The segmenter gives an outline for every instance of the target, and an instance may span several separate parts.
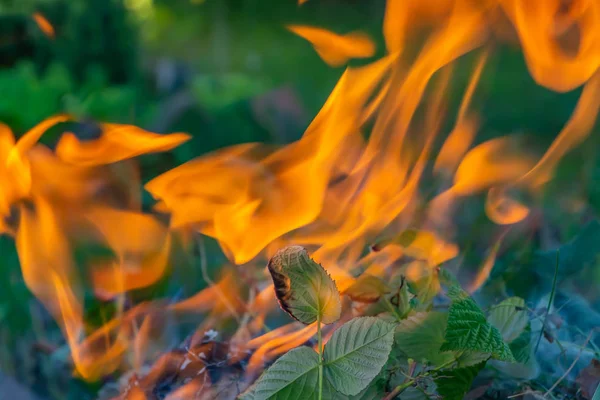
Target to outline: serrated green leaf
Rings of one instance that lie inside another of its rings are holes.
[[[516,297],[511,297],[501,302],[492,309],[487,320],[498,329],[502,335],[503,339],[508,343],[515,360],[521,363],[526,363],[529,358],[531,350],[530,341],[531,343],[531,330],[529,320],[525,306],[525,302],[522,298]]]
[[[527,363],[531,355],[532,346],[531,345],[531,341],[532,337],[530,324],[528,322],[525,328],[518,337],[509,343],[510,348],[516,361],[520,363]]]
[[[324,376],[336,390],[345,395],[350,396],[356,395],[368,385],[377,375],[387,361],[393,343],[395,325],[381,320],[375,317],[359,317],[348,322],[335,331],[324,350]]]
[[[485,353],[477,351],[464,351],[466,352],[461,352],[457,355],[456,362],[457,367],[462,368],[472,366],[487,361],[493,356],[489,353]]]
[[[481,363],[476,365],[464,368],[459,368],[451,370],[445,370],[439,371],[436,375],[435,382],[437,386],[437,390],[444,400],[462,400],[471,387],[474,379],[477,375],[484,367],[486,363]]]
[[[286,400],[301,400],[317,398],[318,376],[318,368],[319,360],[318,355],[313,349],[303,346],[292,350],[282,356],[266,371],[261,376],[253,387],[239,397],[240,400],[275,400],[279,399]]]
[[[334,282],[321,265],[311,259],[305,249],[299,246],[290,246],[278,251],[271,259],[267,265],[273,279],[277,298],[283,310],[299,321],[307,325],[317,321],[319,315],[322,323],[329,324],[339,319],[341,311],[341,302],[338,290]]]
[[[527,351],[522,353],[518,350],[512,349],[514,357],[520,362],[516,363],[509,363],[498,361],[492,361],[491,364],[494,368],[503,374],[519,380],[530,381],[537,378],[540,373],[540,368],[535,357],[533,355],[533,347],[531,343],[526,347]]]
[[[435,366],[439,366],[448,362],[454,359],[454,352],[443,352],[439,350],[444,341],[444,333],[446,329],[448,314],[440,312],[423,312],[415,314],[402,321],[396,329],[395,339],[396,347],[399,349],[408,357],[418,361],[426,360]]]
[[[453,300],[449,310],[448,322],[445,335],[445,341],[439,350],[444,351],[452,350],[461,351],[476,351],[484,353],[491,353],[494,358],[505,361],[514,361],[514,358],[508,345],[504,342],[500,333],[497,328],[488,323],[482,311],[468,294],[458,287],[451,287],[448,292],[448,296]]]
[[[452,286],[460,286],[459,282],[455,275],[447,269],[445,268],[440,268],[439,271],[438,276],[441,284],[442,284],[449,287]]]
[[[489,314],[488,321],[499,330],[505,342],[511,342],[519,337],[525,329],[529,321],[525,306],[525,302],[522,298],[516,297],[511,297],[494,306]]]

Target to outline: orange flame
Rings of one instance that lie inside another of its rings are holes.
[[[117,157],[93,160],[94,168],[76,166],[66,163],[37,142],[48,129],[57,124],[69,120],[68,116],[57,116],[48,119],[32,129],[15,142],[11,130],[4,125],[0,125],[0,177],[3,194],[0,210],[3,217],[2,231],[15,235],[16,246],[25,282],[30,289],[44,304],[62,329],[71,348],[72,359],[78,372],[86,379],[96,379],[118,367],[132,337],[120,316],[86,337],[82,298],[85,279],[77,273],[72,255],[76,240],[91,240],[107,244],[117,254],[118,262],[111,271],[92,269],[92,279],[97,290],[106,292],[112,295],[151,284],[162,276],[170,249],[168,230],[149,216],[131,211],[118,211],[109,207],[116,203],[97,194],[104,188],[118,182],[111,176],[111,169],[100,165],[140,153],[134,136],[127,137],[134,143],[122,143],[119,148],[132,149],[133,153],[119,153],[116,147],[109,148]],[[186,138],[163,136],[146,133],[144,151],[155,151],[172,147]],[[91,223],[101,235],[96,237],[85,230]],[[111,137],[115,125],[105,125]],[[126,202],[125,206],[136,205],[136,201]],[[19,217],[13,222],[15,213]]]
[[[149,286],[161,278],[167,265],[170,249],[170,236],[165,227],[149,215],[97,207],[86,212],[86,216],[100,232],[108,245],[117,254],[117,260],[110,266],[92,270],[92,278],[95,290],[110,296],[131,290]]]
[[[92,166],[112,163],[135,157],[142,154],[166,151],[178,146],[190,139],[189,135],[181,133],[176,133],[168,135],[163,135],[152,133],[131,125],[102,124],[102,136],[96,140],[82,142],[75,135],[68,133],[63,134],[56,150],[57,155],[62,159],[70,163],[87,166]]]
[[[0,124],[0,232],[14,235],[25,282],[57,320],[70,347],[75,368],[85,379],[94,380],[119,368],[133,349],[135,367],[142,365],[161,312],[179,314],[206,314],[191,342],[199,342],[205,330],[234,320],[239,324],[232,342],[242,350],[253,350],[247,374],[256,375],[265,362],[311,339],[317,326],[287,325],[265,333],[265,319],[274,306],[272,287],[261,283],[244,294],[244,283],[260,278],[241,280],[241,269],[227,272],[216,284],[203,276],[209,287],[176,304],[143,303],[126,311],[124,293],[157,283],[170,265],[171,246],[177,234],[187,235],[192,229],[216,239],[234,264],[250,263],[288,243],[306,245],[331,274],[342,294],[363,271],[383,279],[390,278],[393,264],[411,281],[424,281],[432,296],[439,290],[438,271],[461,250],[452,240],[451,218],[461,197],[486,193],[486,214],[497,225],[517,224],[530,214],[529,206],[510,196],[517,190],[537,192],[552,176],[561,157],[588,138],[600,108],[599,4],[591,0],[558,1],[496,0],[432,0],[428,2],[388,0],[382,28],[388,55],[366,66],[346,68],[328,99],[301,139],[279,149],[257,144],[241,144],[202,156],[153,179],[144,187],[159,201],[155,209],[171,214],[168,227],[152,215],[140,211],[139,177],[131,158],[144,154],[172,149],[191,138],[185,134],[158,135],[130,125],[103,124],[100,138],[83,142],[71,133],[63,134],[54,152],[37,142],[50,127],[70,119],[66,115],[49,118],[16,141],[9,127]],[[505,13],[523,49],[531,76],[537,83],[558,92],[584,86],[573,114],[541,159],[525,151],[514,136],[475,142],[479,121],[474,98],[492,50],[489,38],[499,31],[493,24]],[[336,66],[375,54],[375,44],[363,34],[339,35],[320,28],[289,26],[291,31],[308,40],[327,63]],[[455,119],[448,118],[451,108],[447,98],[454,79],[456,59],[481,47],[483,51],[475,63]],[[94,330],[85,321],[82,293],[89,284],[100,298],[118,302],[119,315]],[[92,260],[81,273],[72,256],[77,245],[90,242],[110,248],[110,260]],[[472,292],[484,284],[494,265],[502,236],[492,249],[469,288]],[[446,185],[433,195],[420,189],[430,170]],[[417,226],[413,241],[379,240],[406,230]],[[204,383],[195,381],[172,395],[174,399],[202,389]],[[425,35],[424,47],[416,52],[408,51],[410,37]],[[446,120],[455,125],[443,139]],[[365,248],[377,240],[375,251],[365,255]],[[130,396],[146,397],[141,389]]]
[[[596,71],[600,66],[600,56],[597,49],[600,42],[600,4],[592,0],[579,0],[569,1],[557,0],[539,1],[517,0],[498,0],[517,30],[531,75],[539,84],[560,92],[569,91],[585,83]],[[565,48],[560,41],[569,40],[574,41]],[[579,35],[574,34],[579,30]]]
[[[362,33],[354,32],[344,35],[339,35],[324,29],[306,26],[290,25],[286,29],[307,40],[312,44],[319,55],[325,62],[331,66],[336,67],[346,64],[349,59],[354,58],[368,58],[373,56],[375,52],[375,46],[369,37]]]

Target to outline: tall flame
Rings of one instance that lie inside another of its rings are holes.
[[[265,322],[274,305],[271,285],[244,285],[265,275],[242,276],[243,268],[228,271],[214,284],[203,269],[208,288],[175,304],[148,302],[126,309],[125,293],[157,283],[168,269],[174,238],[199,234],[215,237],[232,263],[252,268],[283,245],[293,243],[307,246],[331,274],[341,292],[352,286],[360,272],[387,278],[399,272],[410,281],[426,281],[434,294],[439,287],[437,271],[461,252],[451,223],[462,197],[485,194],[485,210],[490,220],[499,225],[514,225],[528,217],[531,208],[515,194],[537,193],[550,180],[561,158],[591,135],[600,106],[600,4],[592,0],[484,0],[432,0],[427,2],[388,0],[382,27],[388,55],[363,67],[349,66],[300,140],[276,149],[256,143],[240,144],[194,159],[151,180],[144,188],[157,199],[156,210],[171,214],[168,226],[153,214],[141,212],[138,173],[130,159],[143,154],[169,150],[190,139],[187,134],[158,135],[130,125],[103,124],[100,138],[83,142],[72,133],[63,133],[54,151],[38,142],[49,128],[71,120],[68,116],[51,117],[16,140],[8,127],[0,124],[0,231],[14,236],[25,283],[58,322],[70,347],[75,368],[85,379],[94,380],[119,368],[132,350],[137,368],[143,362],[160,314],[202,314],[206,316],[190,343],[201,344],[205,331],[234,320],[239,327],[232,341],[240,351],[232,360],[252,351],[248,376],[255,376],[265,362],[308,340],[317,328],[290,324],[265,333]],[[499,35],[501,20],[509,21],[522,48],[532,79],[546,88],[563,92],[583,86],[575,111],[541,158],[523,149],[516,137],[506,136],[477,142],[476,133],[484,116],[477,115],[477,89],[497,46],[510,35]],[[339,66],[354,58],[372,57],[376,48],[371,40],[359,34],[337,35],[325,29],[291,25],[290,30],[310,41],[324,61]],[[90,286],[99,299],[116,302],[119,310],[113,319],[94,329],[85,322],[83,291]],[[447,96],[455,82],[457,60],[472,51],[478,54],[458,110],[453,110]],[[108,248],[111,256],[93,260],[80,269],[72,253],[78,245],[93,243]],[[503,235],[499,238],[468,288],[477,291],[491,273]],[[443,185],[434,194],[421,187],[433,177]],[[203,388],[204,382],[195,381],[172,398]],[[417,35],[425,38],[423,47],[415,53],[409,40]],[[172,367],[172,358],[165,356],[163,368]],[[443,133],[448,121],[453,124],[446,137]],[[144,398],[143,390],[138,388],[136,396]],[[375,242],[371,254],[364,251]]]

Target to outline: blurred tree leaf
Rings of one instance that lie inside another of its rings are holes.
[[[333,323],[340,318],[341,308],[341,302],[338,290],[333,280],[321,265],[312,260],[305,249],[299,246],[289,246],[278,251],[269,261],[268,268],[274,283],[276,295],[282,309],[299,321],[307,325],[317,321],[327,324]]]
[[[264,79],[259,77],[240,74],[229,73],[231,74],[208,76],[198,76],[191,82],[192,91],[201,106],[210,110],[216,110],[230,105],[241,100],[247,99],[262,93],[270,88],[270,84]]]

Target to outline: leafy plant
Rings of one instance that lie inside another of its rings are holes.
[[[316,324],[317,345],[316,351],[306,345],[293,349],[274,362],[240,398],[245,399],[392,399],[402,393],[412,398],[428,398],[428,391],[435,390],[443,400],[460,400],[470,389],[474,380],[490,359],[502,366],[507,363],[526,362],[531,352],[531,330],[527,311],[523,299],[512,297],[493,307],[488,317],[448,271],[443,271],[441,280],[447,287],[447,295],[451,301],[448,311],[424,311],[423,303],[408,300],[415,295],[401,276],[399,289],[394,289],[397,279],[385,280],[366,273],[358,277],[344,292],[352,301],[372,307],[382,304],[374,316],[362,316],[354,318],[337,328],[326,345],[322,344],[322,325],[336,323],[342,315],[342,303],[339,291],[333,280],[321,266],[312,260],[304,248],[292,245],[277,252],[267,265],[274,282],[276,296],[282,309],[295,319],[307,325]]]
[[[335,323],[339,318],[341,311],[341,299],[335,283],[322,267],[311,259],[303,248],[298,246],[292,246],[281,250],[270,260],[268,267],[274,280],[276,294],[282,308],[294,318],[305,324],[317,323],[317,352],[307,347],[296,348],[282,356],[262,375],[251,390],[241,397],[245,399],[282,399],[335,398],[341,395],[352,396],[358,394],[369,385],[385,364],[392,347],[395,325],[382,319],[371,317],[361,317],[353,319],[334,332],[330,340],[323,349],[321,324]]]
[[[475,351],[483,353],[490,353],[492,357],[504,361],[515,361],[510,349],[504,341],[498,329],[488,322],[481,310],[468,294],[458,287],[454,286],[449,289],[448,295],[453,301],[449,311],[448,321],[448,325],[446,329],[445,341],[439,349],[443,351],[449,350],[468,351]]]

